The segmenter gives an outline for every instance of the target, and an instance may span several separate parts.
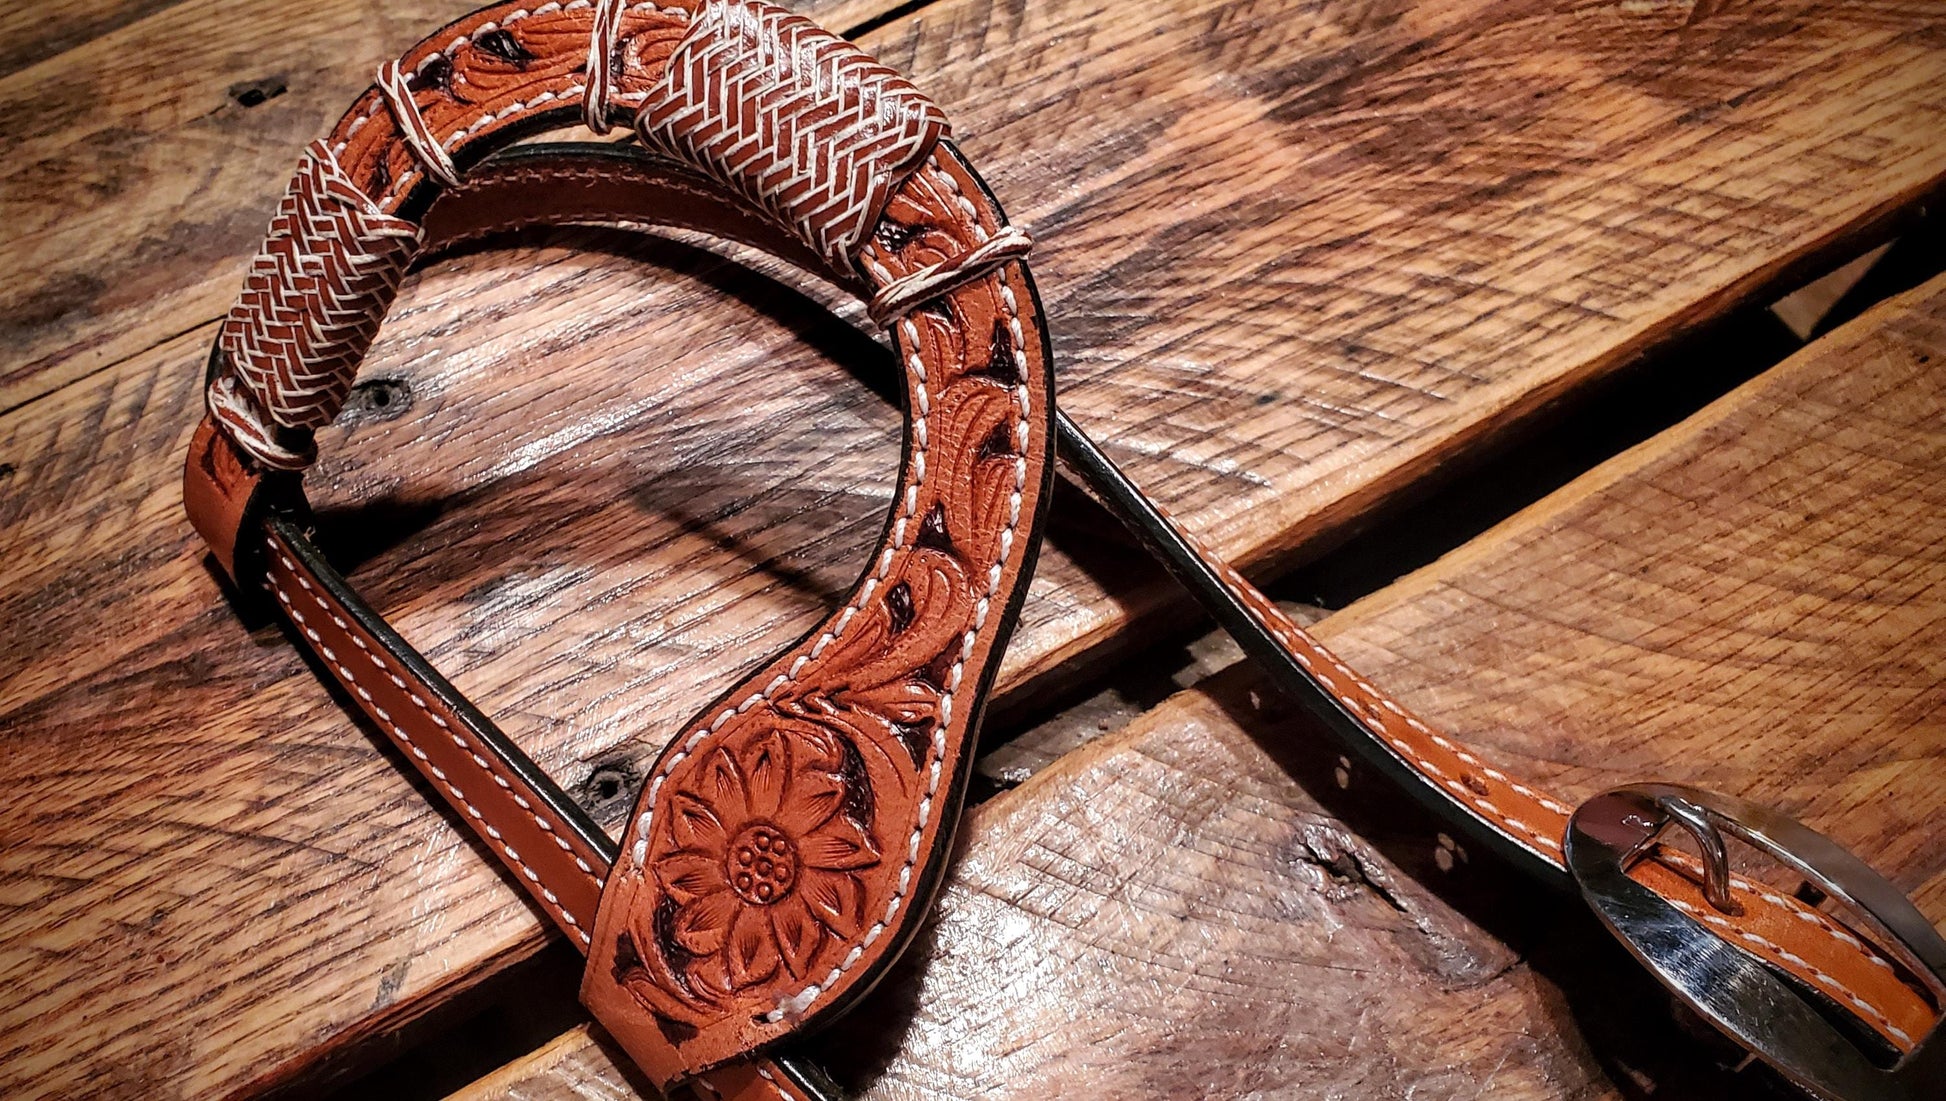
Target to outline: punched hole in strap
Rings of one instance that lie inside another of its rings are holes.
[[[448,187],[459,187],[461,180],[455,165],[424,119],[413,97],[409,81],[397,60],[391,60],[380,66],[375,79],[376,87],[398,125],[402,138],[429,174]]]
[[[927,266],[891,282],[874,295],[868,306],[868,314],[882,329],[925,302],[944,295],[961,286],[981,278],[1007,263],[1026,258],[1034,244],[1031,236],[1017,227],[1005,226],[991,238],[965,253]]]

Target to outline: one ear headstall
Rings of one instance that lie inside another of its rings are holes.
[[[730,1063],[751,1067],[745,1086],[791,1076],[747,1056],[842,1007],[868,987],[922,918],[962,799],[980,706],[1030,578],[1051,470],[1051,372],[1024,242],[951,146],[943,114],[901,77],[806,20],[762,3],[572,4],[486,10],[456,23],[391,65],[331,136],[310,146],[216,345],[206,423],[187,468],[186,499],[195,525],[243,584],[265,584],[324,663],[498,852],[560,927],[589,953],[583,1000],[659,1086]],[[652,769],[617,852],[563,800],[540,797],[538,772],[357,603],[265,496],[315,458],[310,432],[334,419],[406,268],[434,232],[446,239],[520,220],[514,201],[545,197],[553,215],[584,218],[647,207],[661,220],[755,241],[873,299],[904,364],[905,446],[892,516],[865,570],[840,609],[686,726]],[[513,166],[483,172],[477,195],[448,217],[434,200],[495,147],[583,111],[634,118],[646,145],[662,154],[645,181],[607,184],[600,163],[538,173]],[[588,72],[605,74],[605,93],[587,96]]]
[[[804,19],[753,0],[575,1],[524,8],[500,4],[458,20],[388,65],[330,135],[308,148],[211,355],[207,411],[185,467],[185,505],[194,526],[241,588],[267,590],[301,641],[588,958],[582,1000],[658,1086],[712,1098],[815,1098],[830,1092],[814,1069],[766,1053],[862,996],[914,932],[937,883],[962,798],[982,704],[1033,570],[1057,441],[1070,467],[1342,743],[1475,840],[1556,889],[1576,884],[1644,962],[1717,1026],[1814,1093],[1906,1098],[1931,1062],[1946,951],[1922,917],[1874,876],[1771,824],[1771,848],[1859,912],[1838,916],[1654,844],[1664,826],[1745,836],[1753,808],[1680,788],[1622,789],[1575,810],[1483,763],[1360,679],[1148,500],[1053,404],[1049,346],[1025,258],[1029,244],[949,141],[944,115],[906,80]],[[352,592],[307,540],[299,478],[315,457],[312,432],[335,418],[408,265],[428,247],[534,221],[675,225],[755,245],[858,294],[898,349],[906,430],[896,498],[882,539],[841,608],[686,725],[651,769],[621,840],[615,842]],[[1664,964],[1700,958],[1773,996],[1758,1024],[1748,1008],[1710,1002],[1705,981]],[[509,146],[518,138],[579,119],[598,131],[633,119],[641,146]]]

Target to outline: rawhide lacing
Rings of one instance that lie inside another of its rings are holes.
[[[462,181],[450,156],[424,119],[412,94],[411,84],[396,59],[380,65],[375,78],[376,87],[398,125],[400,135],[430,175],[448,187],[458,187]]]
[[[943,295],[963,284],[982,277],[1004,264],[1027,257],[1035,243],[1030,235],[1019,227],[1006,226],[971,250],[900,277],[877,292],[868,305],[868,313],[879,326],[888,327],[901,316],[925,302]]]
[[[807,19],[770,6],[745,2],[710,5],[697,17],[672,54],[660,83],[650,92],[635,122],[646,146],[691,164],[738,193],[804,240],[837,272],[850,275],[855,253],[877,221],[896,184],[925,159],[949,128],[942,111],[902,76]]]
[[[242,292],[223,324],[218,342],[230,376],[220,375],[209,391],[209,409],[241,447],[265,465],[277,469],[302,469],[313,457],[308,441],[286,437],[331,423],[342,406],[357,364],[362,360],[422,239],[419,226],[384,212],[347,177],[326,144],[318,140],[307,149],[273,219],[262,248],[249,266]]]
[[[584,124],[596,134],[607,134],[612,128],[607,112],[613,81],[614,52],[621,25],[621,20],[626,0],[597,0],[590,37],[583,105]]]
[[[238,446],[268,468],[293,471],[307,469],[317,460],[316,442],[306,433],[293,433],[297,438],[287,443],[267,422],[258,403],[252,399],[234,375],[226,373],[217,376],[205,391],[206,409],[212,418]]]

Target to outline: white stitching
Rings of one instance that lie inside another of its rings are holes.
[[[1558,814],[1571,813],[1571,808],[1484,765],[1476,757],[1434,733],[1423,724],[1405,713],[1389,700],[1379,694],[1321,647],[1317,647],[1336,669],[1351,678],[1352,682],[1378,699],[1382,705],[1401,717],[1412,728],[1428,735],[1438,744],[1459,759],[1480,769],[1492,780],[1501,783],[1521,795]],[[1826,932],[1836,939],[1853,947],[1866,959],[1875,965],[1890,971],[1890,965],[1867,949],[1861,942],[1798,906],[1789,905],[1780,897],[1744,884],[1748,888],[1780,904],[1786,904],[1787,910],[1800,920]],[[492,122],[546,100],[583,92],[584,86],[572,85],[562,92],[544,91],[528,102],[514,104],[497,112],[484,114],[441,144],[449,146]],[[1488,800],[1478,796],[1447,779],[1447,786],[1497,819],[1522,831],[1553,850],[1559,851],[1560,844],[1558,840],[1541,832],[1525,822],[1507,815]],[[344,138],[332,146],[334,154],[343,154],[351,138],[371,120],[384,105],[386,97],[379,95],[363,114],[349,123],[343,130]],[[1437,769],[1428,761],[1407,749],[1402,741],[1388,729],[1388,725],[1381,719],[1375,722],[1375,731],[1394,748],[1422,767],[1435,774],[1439,774]],[[551,3],[543,5],[531,12],[520,11],[510,14],[498,27],[510,27],[530,15],[546,14],[558,10],[571,10],[590,6],[589,0],[573,0],[565,5]],[[813,648],[809,656],[814,656],[842,631],[853,613],[857,610],[855,606],[849,609],[832,630],[826,633]],[[388,191],[387,198],[394,198],[407,192],[417,174],[411,170],[407,170],[394,179],[392,186]],[[419,68],[470,44],[470,36],[457,37],[444,51],[435,51],[420,61]],[[678,8],[663,8],[653,3],[637,3],[629,7],[630,11],[654,9],[663,14],[678,18],[687,18],[690,13]],[[1007,548],[1011,545],[1012,531],[1017,524],[1020,499],[1018,488],[1012,498],[1013,516],[1003,539],[1003,562]],[[734,710],[725,712],[709,730],[698,734],[698,738],[712,732],[734,715],[758,702],[759,697],[752,697]],[[1887,1029],[1909,1042],[1909,1037],[1886,1019],[1883,1014],[1857,999],[1854,994],[1853,1001],[1873,1014],[1886,1025]],[[956,195],[962,210],[977,216],[972,203],[959,190],[955,181],[947,174],[942,173]],[[1011,289],[1006,288],[1011,319],[1016,335],[1016,354],[1020,357],[1019,323],[1017,314],[1013,313]],[[438,726],[447,727],[446,723],[428,709],[424,700],[413,694],[412,699]],[[1021,444],[1026,442],[1028,430],[1025,413],[1025,389],[1021,387],[1021,405],[1023,412],[1020,428]],[[1347,692],[1327,680],[1326,684],[1340,700],[1351,707],[1354,703]],[[542,818],[536,815],[536,821],[554,837],[556,842],[566,849],[567,845]],[[924,416],[918,418],[915,434],[919,436],[919,445],[924,448]],[[579,868],[593,878],[593,872],[583,860],[576,856],[575,862]],[[1308,670],[1313,669],[1302,653],[1293,653],[1294,657]],[[349,681],[353,679],[349,669],[333,661],[334,665],[346,676]],[[794,676],[807,658],[801,656],[790,672]],[[278,595],[289,608],[291,602],[281,588],[277,588]],[[483,24],[477,33],[497,29],[494,23]],[[403,688],[404,684],[399,677],[387,674],[397,687]],[[394,732],[409,743],[409,737],[400,729],[392,725]],[[945,712],[950,713],[950,693],[942,701]],[[1755,940],[1763,940],[1754,934],[1748,934],[1738,930],[1738,935]],[[969,631],[965,650],[970,651],[973,639],[973,632]],[[1837,985],[1836,980],[1811,967],[1815,973]],[[899,896],[895,896],[893,907],[888,908],[888,919],[895,911]],[[861,593],[861,601],[867,596],[873,585],[869,583]],[[369,701],[369,694],[353,682],[353,686]],[[467,810],[477,818],[481,817],[470,804],[466,804]],[[889,557],[881,566],[879,577],[883,577],[885,568],[889,565]],[[1283,632],[1274,625],[1269,624],[1274,634],[1282,636]],[[562,916],[571,924],[575,924],[571,916],[562,911]],[[353,640],[363,649],[370,650],[354,635]],[[379,668],[384,669],[383,663],[373,656],[373,661]],[[413,752],[423,759],[424,755],[414,745]],[[956,682],[960,666],[956,664],[953,676]],[[383,717],[385,712],[374,705],[373,710]],[[401,138],[411,145],[410,137],[402,133]],[[291,608],[292,615],[302,621],[295,608]],[[1678,900],[1670,900],[1685,908],[1690,908]],[[496,775],[495,780],[505,786],[505,782]],[[449,783],[448,787],[458,794],[458,790]],[[313,593],[322,608],[324,603]],[[922,809],[921,824],[926,820]],[[1024,459],[1018,464],[1024,469]],[[585,942],[587,934],[583,931],[582,936]],[[511,857],[513,850],[505,849]],[[385,720],[390,727],[390,720],[387,716]],[[1778,952],[1790,955],[1780,948]],[[834,972],[832,978],[837,977],[838,972]],[[1225,567],[1224,572],[1232,572]],[[906,518],[910,516],[909,509]]]
[[[1896,974],[1894,968],[1865,942],[1839,928],[1814,908],[1802,902],[1779,894],[1747,879],[1733,874],[1729,877],[1732,888],[1757,896],[1773,904],[1798,920],[1822,930],[1840,942],[1852,948],[1864,959],[1887,972]],[[1701,863],[1682,850],[1664,849],[1656,859],[1679,866],[1694,878],[1704,875]]]
[[[1550,810],[1563,815],[1572,813],[1571,808],[1510,779],[1413,717],[1348,668],[1328,650],[1314,642],[1275,608],[1275,616],[1266,614],[1254,591],[1226,564],[1210,555],[1195,538],[1176,525],[1183,537],[1224,574],[1232,589],[1307,671],[1311,671],[1334,696],[1357,712],[1373,714],[1327,675],[1317,672],[1297,647],[1304,642],[1367,695],[1455,757]],[[1838,980],[1795,953],[1713,914],[1701,913],[1683,900],[1670,898],[1672,904],[1747,941],[1771,949],[1780,958],[1797,965],[1882,1025],[1888,1033],[1910,1045],[1910,1036],[1880,1011]],[[1557,853],[1563,849],[1559,840],[1543,833],[1453,780],[1390,731],[1380,715],[1367,725],[1394,749],[1461,798],[1478,806],[1495,820],[1519,830]],[[1856,937],[1849,935],[1802,905],[1734,875],[1732,884],[1764,899],[1852,948],[1872,964],[1891,973],[1891,965]],[[1664,854],[1678,863],[1687,863],[1687,855],[1678,851]]]
[[[913,456],[913,482],[902,496],[900,512],[893,523],[892,538],[879,558],[876,572],[861,585],[856,596],[842,611],[835,622],[816,639],[807,654],[815,659],[829,644],[839,638],[890,571],[918,505],[918,491],[924,486],[926,449],[923,428],[915,427],[915,446]],[[631,850],[633,873],[639,878],[645,870],[649,832],[655,801],[666,777],[706,739],[735,717],[768,700],[777,689],[791,682],[790,674],[773,679],[764,689],[718,714],[709,726],[693,733],[649,782],[642,800],[644,808],[636,824],[637,839]],[[930,402],[923,395],[928,380],[923,362],[916,351],[906,361],[919,380],[915,426],[925,425]],[[916,334],[909,338],[916,345]]]
[[[1795,953],[1756,933],[1741,929],[1724,917],[1704,910],[1680,899],[1668,899],[1670,903],[1691,917],[1721,928],[1738,938],[1767,950],[1775,956],[1802,969],[1829,988],[1828,992],[1840,995],[1852,1006],[1873,1019],[1882,1029],[1908,1046],[1913,1042],[1910,1035],[1893,1023],[1886,1014],[1854,992],[1842,982]]]
[[[786,1101],[792,1101],[791,1095],[771,1073],[767,1064],[759,1062],[756,1066],[757,1073],[760,1078],[771,1085],[776,1097]]]
[[[371,710],[413,756],[425,763],[432,774],[455,798],[468,815],[481,823],[492,842],[535,884],[542,881],[469,800],[465,793],[434,765],[404,729],[391,720],[391,716],[373,702]],[[274,576],[266,570],[266,581],[297,625],[317,645],[325,658],[360,696],[370,704],[371,698],[348,666],[338,662]],[[384,669],[366,646],[299,572],[299,568],[272,538],[268,548],[325,614]],[[591,944],[591,936],[544,885],[541,889],[546,904],[573,929],[584,945]],[[488,762],[455,734],[454,741],[467,750],[478,767],[498,781]],[[552,825],[538,815],[532,816],[565,851],[570,847],[555,831]],[[412,701],[441,727],[448,726],[434,715],[421,697],[411,694]],[[585,862],[577,856],[576,863],[599,890],[602,884]]]
[[[933,799],[941,782],[946,728],[950,725],[953,698],[961,681],[965,662],[976,647],[977,635],[982,628],[992,599],[998,593],[1017,528],[1027,482],[1026,443],[1030,438],[1031,398],[1027,384],[1030,372],[1026,361],[1024,335],[1012,286],[1002,277],[1000,281],[1001,295],[1008,315],[1018,378],[1014,393],[1020,449],[1015,459],[1015,483],[1010,495],[1010,519],[1000,536],[998,557],[988,572],[988,591],[976,609],[974,623],[966,630],[960,655],[951,668],[940,701],[940,720],[935,726],[929,751],[930,771],[927,790],[921,804],[899,880],[883,916],[820,983],[813,984],[782,1000],[765,1018],[773,1024],[792,1012],[802,1013],[863,957],[863,953],[890,926],[909,890]],[[932,169],[955,195],[971,220],[978,245],[990,239],[978,223],[976,210],[960,190],[951,173],[936,167]],[[908,317],[900,319],[899,326],[914,349],[920,347],[917,328]],[[924,386],[924,368],[916,350],[909,359]]]
[[[794,1011],[801,1013],[862,958],[864,952],[889,928],[911,887],[912,875],[943,771],[940,761],[951,720],[953,699],[1003,576],[1021,516],[1027,473],[1026,447],[1031,437],[1031,408],[1023,330],[1013,289],[1002,279],[1001,290],[1014,342],[1014,354],[1021,381],[1015,388],[1018,445],[1008,523],[1001,533],[998,560],[988,572],[989,591],[976,608],[974,624],[965,632],[960,655],[949,673],[940,700],[940,716],[928,750],[929,784],[920,804],[897,885],[883,916],[824,979],[778,1001],[778,1008],[765,1015],[772,1024]],[[843,632],[890,571],[918,509],[918,492],[924,484],[930,402],[928,377],[917,326],[907,317],[898,322],[910,351],[906,365],[915,377],[913,481],[902,496],[901,507],[875,573],[861,585],[856,596],[812,645],[806,656],[814,658]],[[773,679],[764,689],[720,713],[707,727],[692,734],[651,780],[643,796],[644,809],[637,819],[629,873],[639,880],[644,877],[655,802],[666,779],[700,744],[730,720],[770,698],[776,690],[791,682],[804,662],[800,659],[787,674]],[[950,174],[933,167],[965,209],[973,209]],[[975,221],[976,244],[988,238]]]
[[[1553,853],[1563,852],[1560,839],[1515,816],[1450,777],[1391,730],[1384,715],[1364,702],[1371,699],[1475,769],[1486,770],[1484,763],[1442,737],[1387,698],[1286,617],[1234,570],[1158,506],[1158,512],[1204,560],[1215,568],[1232,591],[1265,629],[1282,643],[1287,653],[1354,714],[1366,717],[1364,725],[1409,762],[1436,779],[1461,800],[1478,808],[1493,820],[1517,830]],[[1338,674],[1362,691],[1366,699],[1359,699],[1327,672],[1316,669],[1303,651],[1313,651]],[[1570,809],[1519,785],[1510,786],[1557,813],[1568,813]]]

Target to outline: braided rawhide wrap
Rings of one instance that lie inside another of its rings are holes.
[[[589,20],[589,84],[568,89],[587,98],[588,113],[604,122],[607,104],[618,99],[613,61],[625,54],[620,27],[639,10],[689,24],[663,67],[623,73],[642,87],[637,125],[645,144],[703,172],[745,199],[807,245],[839,276],[856,279],[855,258],[899,182],[926,160],[949,129],[943,113],[903,77],[806,19],[751,0],[702,5],[692,17],[686,9],[579,1],[556,9]],[[227,371],[212,382],[209,410],[239,447],[267,468],[304,469],[315,455],[307,433],[333,420],[421,239],[416,225],[358,187],[328,143],[308,148],[220,336]],[[408,79],[405,66],[393,61],[379,68],[378,95],[400,138],[428,177],[448,188],[461,179],[432,116],[442,82]],[[922,281],[934,293],[986,269],[959,266]],[[509,106],[527,111],[555,94],[540,90]],[[412,70],[444,73],[436,56]]]
[[[308,441],[295,449],[279,442],[276,428],[311,429],[330,423],[343,404],[356,371],[421,241],[420,230],[412,222],[384,213],[345,176],[326,144],[320,140],[308,147],[270,225],[266,240],[250,265],[241,294],[222,327],[218,342],[232,375],[215,379],[209,409],[244,449],[272,469],[302,469],[312,458]]]
[[[646,145],[691,164],[748,199],[802,239],[839,272],[849,273],[856,253],[898,183],[910,169],[922,163],[949,128],[942,111],[902,76],[809,20],[763,3],[713,4],[698,15],[670,58],[663,80],[651,91],[636,123]]]

